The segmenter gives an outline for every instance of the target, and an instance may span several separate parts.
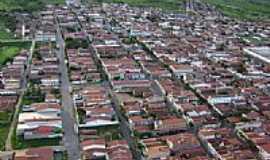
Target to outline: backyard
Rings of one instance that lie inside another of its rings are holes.
[[[36,147],[49,146],[58,146],[60,144],[61,138],[39,139],[28,140],[24,140],[23,137],[16,136],[16,134],[15,132],[12,138],[12,145],[14,149],[23,149]]]
[[[0,114],[0,151],[4,149],[5,141],[7,137],[9,130],[9,128],[12,116],[12,112],[8,111],[1,111]]]
[[[17,42],[15,43],[0,43],[0,66],[2,66],[6,64],[6,62],[11,61],[13,57],[17,55],[20,51],[22,49],[29,49],[30,47],[30,43],[26,42]]]

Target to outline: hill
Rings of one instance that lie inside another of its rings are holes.
[[[227,16],[241,19],[254,20],[260,20],[265,19],[269,20],[270,18],[270,0],[201,0],[202,2],[206,2],[214,6],[223,13]]]
[[[65,0],[1,0],[0,3],[0,11],[4,12],[15,11],[30,11],[30,12],[38,10],[42,8],[47,4],[64,4],[65,2]]]
[[[211,5],[214,6],[225,15],[227,16],[236,18],[241,19],[253,20],[270,19],[270,0],[192,0],[189,2],[197,2],[206,3]],[[85,1],[94,2],[119,3],[126,3],[132,6],[143,7],[149,7],[160,8],[164,10],[177,11],[182,11],[184,10],[184,6],[183,4],[188,0],[87,0]]]

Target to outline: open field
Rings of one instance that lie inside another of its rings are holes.
[[[269,19],[270,17],[270,1],[268,0],[200,0],[201,2],[210,4],[214,6],[225,15],[231,17],[242,19],[255,20],[265,19]],[[149,7],[160,8],[164,10],[175,11],[183,11],[184,7],[183,2],[186,0],[88,0],[86,1],[92,2],[96,2],[117,3],[126,3],[132,6],[145,7]]]
[[[6,13],[0,13],[0,40],[13,39],[15,38],[13,34],[12,35],[12,31],[14,31],[16,26],[16,21],[14,17],[9,15]]]
[[[8,61],[9,61],[15,56],[19,53],[20,49],[18,47],[12,46],[14,47],[1,47],[0,50],[0,64],[3,65]]]
[[[11,60],[12,60],[12,58],[18,54],[21,49],[29,49],[30,45],[30,43],[24,42],[18,42],[14,43],[0,43],[0,65],[4,65],[7,62]]]
[[[11,36],[13,36],[11,32],[8,32],[6,26],[2,23],[0,21],[0,39],[9,39],[13,37]]]
[[[216,6],[217,9],[223,12],[226,16],[233,17],[241,19],[254,20],[268,19],[269,21],[270,15],[270,1],[268,0],[201,0],[202,2],[206,2],[215,6]]]

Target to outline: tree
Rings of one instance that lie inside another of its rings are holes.
[[[79,39],[67,38],[65,42],[66,43],[66,47],[70,49],[87,48],[89,47],[89,45],[86,39]]]

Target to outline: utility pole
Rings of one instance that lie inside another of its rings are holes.
[[[23,21],[22,30],[22,37],[24,41],[25,38],[25,23]]]
[[[186,0],[185,3],[185,9],[187,16],[191,10],[191,5],[190,7],[191,3],[190,1],[192,0]]]

